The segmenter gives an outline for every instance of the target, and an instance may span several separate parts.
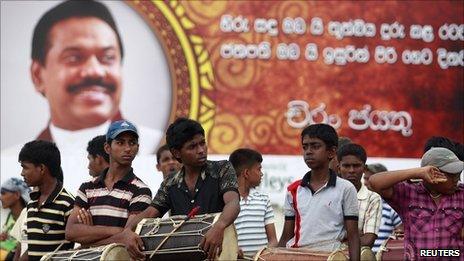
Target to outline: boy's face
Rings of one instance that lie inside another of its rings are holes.
[[[26,183],[29,187],[38,186],[42,183],[43,176],[44,174],[44,170],[45,166],[42,164],[36,165],[32,163],[25,161],[21,161],[23,162],[20,162],[22,169],[21,175]]]
[[[88,154],[87,159],[88,157],[88,163],[89,175],[93,177],[99,176],[103,171],[106,167],[106,165],[104,159],[100,156],[99,155],[95,156]]]
[[[330,160],[334,157],[335,153],[336,147],[328,148],[322,140],[318,138],[312,138],[307,135],[303,137],[302,144],[304,160],[308,167],[312,169],[318,169],[323,167],[329,164]]]
[[[111,141],[111,144],[105,143],[105,150],[110,156],[110,158],[121,165],[126,166],[131,165],[134,159],[138,152],[139,148],[138,140],[137,136],[133,133],[129,132],[124,132],[119,134],[115,139]]]
[[[365,165],[363,161],[357,157],[353,155],[347,155],[342,157],[341,161],[339,163],[339,173],[341,177],[349,181],[354,184],[360,184],[361,180],[365,167]]]
[[[2,207],[3,209],[7,209],[14,205],[21,197],[19,192],[11,191],[6,190],[2,188],[0,192],[1,193],[0,198],[1,204],[2,202]]]
[[[172,150],[173,154],[176,158],[180,158],[183,165],[187,166],[196,167],[200,167],[206,164],[207,158],[207,147],[204,135],[200,134],[196,134],[192,139],[188,141],[182,146],[180,150],[176,149]]]
[[[162,171],[163,175],[164,180],[168,175],[176,172],[180,170],[182,166],[182,164],[176,160],[170,151],[171,150],[165,150],[161,152],[159,162],[156,166],[158,171]]]
[[[262,167],[261,163],[254,163],[251,168],[247,169],[248,171],[248,180],[252,188],[257,187],[260,185],[263,174],[262,171]]]

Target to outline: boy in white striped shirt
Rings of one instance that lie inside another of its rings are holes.
[[[261,169],[262,157],[260,153],[250,149],[243,148],[235,150],[230,156],[229,160],[232,164],[236,172],[239,186],[240,200],[240,212],[235,222],[238,238],[239,251],[238,258],[249,257],[253,257],[257,251],[266,246],[273,247],[277,246],[277,241],[274,223],[274,214],[268,196],[255,190],[250,190],[260,185],[262,174]]]

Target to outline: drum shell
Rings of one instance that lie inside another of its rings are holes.
[[[124,245],[112,243],[114,244],[105,245],[105,246],[83,249],[79,249],[63,251],[59,251],[47,254],[42,257],[40,261],[63,261],[70,260],[95,261],[99,261],[126,260],[130,260],[130,256],[126,249]]]
[[[343,251],[340,250],[332,252],[315,251],[303,248],[264,248],[255,255],[254,260],[257,261],[279,261],[283,260],[302,261],[312,260],[317,261],[327,261],[325,260],[334,261],[345,261],[349,260],[348,253],[347,249]]]
[[[204,236],[214,223],[218,220],[220,213],[211,214],[199,215],[189,220],[180,226],[178,230],[171,235],[153,256],[150,260],[204,260],[208,256],[200,249],[199,245]],[[185,219],[185,216],[173,216],[165,219],[155,218],[144,219],[137,226],[136,232],[142,239],[146,251],[144,253],[149,257],[161,242],[173,229],[175,225]],[[222,247],[222,251],[220,256],[216,257],[216,260],[236,260],[238,249],[237,236],[235,226],[232,224],[225,229]]]

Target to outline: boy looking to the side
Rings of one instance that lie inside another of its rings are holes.
[[[338,143],[338,136],[334,128],[326,124],[315,124],[307,127],[302,131],[301,138],[304,158],[305,162],[310,169],[301,180],[296,181],[289,186],[284,207],[285,223],[279,245],[296,248],[303,247],[318,251],[332,252],[343,248],[342,240],[348,239],[349,252],[350,260],[360,260],[360,244],[358,230],[358,205],[355,187],[348,181],[338,177],[334,171],[329,169],[329,162],[335,157]]]
[[[238,234],[239,257],[253,257],[257,251],[266,246],[273,247],[277,246],[276,230],[274,224],[274,214],[268,196],[256,190],[251,190],[260,185],[262,176],[261,165],[263,159],[261,154],[254,150],[245,148],[241,148],[236,150],[230,155],[229,160],[233,165],[237,175],[240,197],[240,212],[234,223]]]

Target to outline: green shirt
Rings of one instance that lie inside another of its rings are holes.
[[[7,251],[11,251],[15,249],[16,248],[17,240],[12,237],[9,234],[15,223],[15,221],[16,221],[11,213],[9,213],[7,217],[6,221],[2,228],[2,231],[7,233],[8,235],[8,237],[5,241],[1,241],[0,244],[0,249],[3,249]]]

